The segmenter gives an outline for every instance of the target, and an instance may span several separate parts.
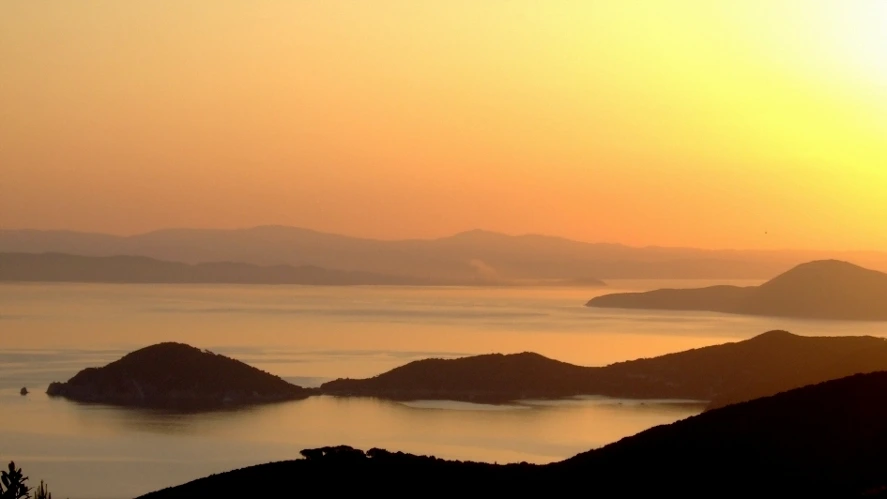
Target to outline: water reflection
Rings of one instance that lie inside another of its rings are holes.
[[[117,408],[103,405],[81,404],[55,399],[40,394],[19,400],[10,395],[0,395],[0,403],[7,409],[0,435],[5,451],[28,469],[30,474],[47,480],[67,495],[117,493],[121,497],[187,481],[203,475],[267,461],[296,458],[302,448],[341,444],[363,448],[380,447],[455,459],[507,462],[551,462],[616,440],[652,426],[669,423],[697,413],[700,405],[650,403],[643,407],[584,400],[529,402],[498,406],[489,406],[451,402],[393,402],[369,398],[312,397],[306,400],[204,413],[191,413]],[[104,480],[110,469],[115,475],[104,490],[96,490],[94,481]]]

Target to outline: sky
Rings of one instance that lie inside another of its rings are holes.
[[[549,234],[592,242],[711,248],[887,249],[887,2],[880,0],[674,0],[651,2],[568,0],[384,0],[364,1],[96,0],[88,2],[6,0],[0,6],[0,228],[64,229],[129,234],[169,227],[233,228],[277,224],[383,239],[438,237],[477,228],[513,234]]]

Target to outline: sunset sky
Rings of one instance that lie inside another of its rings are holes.
[[[0,228],[68,229],[129,234],[167,227],[240,227],[280,224],[375,238],[438,237],[478,227],[512,234],[541,233],[594,242],[721,248],[887,249],[887,0],[602,1],[446,0],[303,1],[147,0],[73,2],[8,0],[0,3]]]

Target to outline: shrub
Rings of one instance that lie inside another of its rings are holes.
[[[52,496],[44,482],[41,480],[39,486],[34,490],[33,499],[52,499]]]
[[[33,495],[30,494],[31,488],[25,484],[29,477],[24,476],[21,468],[16,469],[14,462],[10,462],[6,471],[0,471],[0,499],[53,499],[46,485],[42,480],[37,488],[33,490]]]
[[[0,471],[0,499],[28,499],[30,490],[25,483],[29,477],[23,476],[21,468],[16,469],[14,462],[10,462],[7,471]]]

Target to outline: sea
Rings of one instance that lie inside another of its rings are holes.
[[[705,401],[679,400],[625,400],[597,397],[519,401],[501,406],[445,401],[394,402],[370,398],[312,397],[306,400],[198,414],[188,414],[81,404],[44,395],[50,381],[65,381],[83,368],[101,366],[141,347],[172,340],[229,356],[307,387],[340,377],[367,378],[414,360],[529,351],[578,365],[595,366],[746,339],[776,328],[802,335],[887,335],[887,323],[788,320],[709,313],[596,309],[583,306],[591,298],[602,293],[724,284],[755,285],[760,281],[610,281],[606,288],[504,287],[451,287],[72,284],[0,284],[0,465],[13,459],[35,486],[42,479],[58,499],[127,499],[212,474],[266,462],[300,458],[299,450],[331,445],[348,445],[366,450],[375,447],[466,461],[546,463],[561,460],[651,428],[700,414]],[[19,392],[24,386],[32,393],[24,397]]]

